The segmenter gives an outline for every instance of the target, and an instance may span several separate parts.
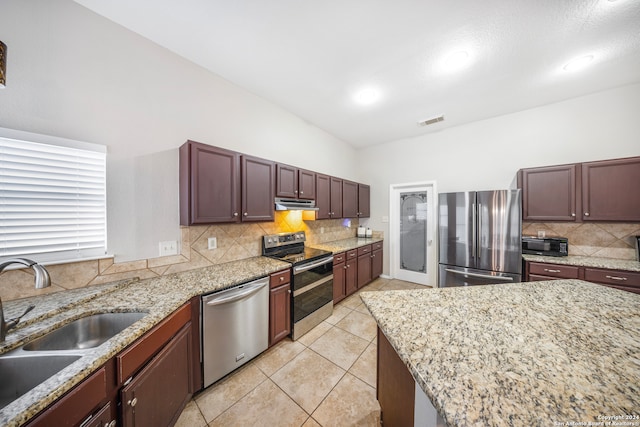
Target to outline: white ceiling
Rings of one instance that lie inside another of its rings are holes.
[[[454,1],[412,0],[185,0],[74,0],[98,13],[280,106],[356,147],[392,141],[640,81],[640,0],[460,0]],[[441,63],[448,53],[462,49],[469,53],[472,62],[465,68],[454,72],[445,72]],[[571,58],[592,54],[595,60],[581,72],[566,72],[562,68]],[[377,102],[364,106],[354,102],[353,96],[364,87],[374,87],[380,92]],[[421,128],[416,122],[442,114],[445,121]]]

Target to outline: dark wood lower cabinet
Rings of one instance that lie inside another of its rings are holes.
[[[44,411],[29,423],[29,427],[46,427],[51,426],[70,427],[77,426],[86,420],[94,418],[100,413],[100,419],[106,419],[108,422],[99,426],[103,427],[115,419],[115,414],[111,409],[107,402],[108,392],[107,388],[108,378],[107,380],[108,372],[106,365],[95,372]],[[104,405],[107,404],[107,410],[100,405]],[[92,412],[97,414],[92,418]],[[113,376],[113,370],[109,373]]]
[[[270,307],[269,343],[270,346],[278,342],[288,336],[291,332],[291,287],[289,283],[283,285],[270,290]]]
[[[414,426],[415,382],[407,368],[380,329],[378,329],[377,340],[378,344],[377,365],[377,382],[376,387],[377,399],[381,407],[381,421],[385,427],[402,426]]]
[[[342,255],[342,262],[335,263],[335,258],[334,256],[333,277],[333,299],[334,305],[346,297],[346,282],[345,284],[346,271],[345,273],[346,267],[344,261],[344,255]]]
[[[269,315],[269,334],[268,345],[270,347],[288,336],[291,332],[291,269],[287,269],[271,274],[270,278]]]
[[[149,427],[173,425],[191,396],[191,353],[192,341],[190,322],[166,345],[164,349],[151,360],[121,391],[122,426]]]
[[[373,280],[378,277],[382,274],[383,270],[383,253],[382,249],[372,251],[371,270],[371,274]]]
[[[577,266],[571,266],[556,264],[527,261],[525,264],[525,281],[538,281],[568,279],[579,279],[606,286],[631,292],[640,294],[640,273],[628,271]]]

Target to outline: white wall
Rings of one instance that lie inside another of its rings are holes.
[[[120,261],[158,256],[158,241],[179,240],[178,177],[178,146],[190,139],[354,180],[355,152],[350,146],[293,115],[84,8],[71,0],[3,0],[0,4],[0,38],[8,47],[7,88],[0,90],[0,127],[51,135],[106,145],[108,149],[108,247]]]
[[[375,146],[359,151],[360,180],[371,184],[371,217],[368,221],[368,226],[389,235],[389,224],[382,222],[382,216],[389,216],[389,185],[408,182],[437,181],[437,192],[515,188],[516,173],[520,168],[636,156],[640,156],[640,83],[615,89],[448,129],[418,137]],[[389,273],[388,256],[385,256],[385,274]],[[384,247],[388,254],[388,241]]]

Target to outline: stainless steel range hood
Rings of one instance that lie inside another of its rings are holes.
[[[314,200],[303,200],[297,199],[279,198],[275,198],[275,211],[294,210],[306,210],[315,211],[319,210],[316,206]]]

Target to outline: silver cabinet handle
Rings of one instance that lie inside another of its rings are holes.
[[[244,214],[245,217],[249,215],[248,214],[246,211]]]
[[[137,398],[133,398],[133,399],[128,401],[128,404],[134,408],[137,403]]]
[[[235,217],[239,216],[238,215],[238,212],[234,212],[233,215]]]
[[[300,191],[300,194],[304,194],[304,192],[302,191]]]
[[[114,420],[110,421],[111,422],[105,424],[105,427],[114,427],[116,426],[116,422],[117,421]]]
[[[590,216],[589,212],[585,212],[584,215],[585,216]]]
[[[544,271],[552,273],[560,273],[561,271],[562,270],[558,270],[546,269],[545,267]]]
[[[577,215],[574,213],[572,213],[571,216],[574,217]]]
[[[627,279],[626,277],[622,277],[606,275],[605,277],[609,279],[621,281],[626,281]]]

